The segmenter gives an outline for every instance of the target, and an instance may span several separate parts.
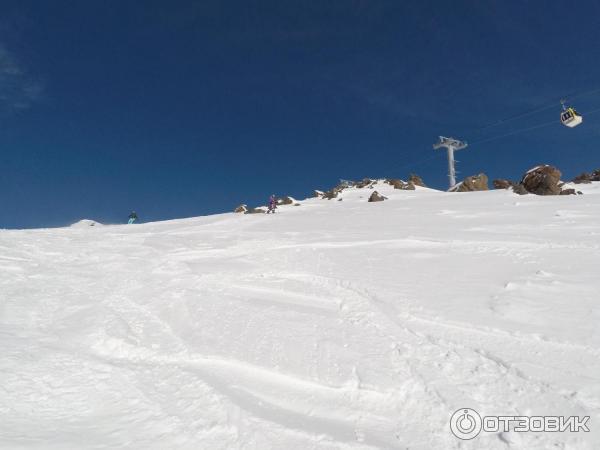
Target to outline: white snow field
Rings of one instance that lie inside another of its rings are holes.
[[[109,226],[84,222],[69,228],[0,232],[0,448],[8,449],[442,449],[599,449],[600,441],[600,183],[576,186],[585,196],[519,196],[508,191],[449,193],[420,188],[415,191],[394,190],[380,182],[374,187],[390,200],[367,204],[371,190],[351,188],[340,194],[344,201],[311,199],[298,206],[280,207],[275,215],[226,214],[148,224]],[[471,441],[461,441],[450,432],[449,419],[456,409],[469,407],[486,416],[589,416],[589,432],[484,432]]]

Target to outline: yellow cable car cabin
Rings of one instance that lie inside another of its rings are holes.
[[[581,124],[583,120],[582,116],[573,108],[570,107],[565,109],[563,105],[564,110],[561,112],[560,119],[562,124],[568,127],[572,128],[577,126]]]

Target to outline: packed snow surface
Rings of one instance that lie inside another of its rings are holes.
[[[577,186],[585,196],[518,196],[509,191],[449,193],[423,189],[402,192],[380,182],[374,187],[390,200],[367,204],[371,189],[349,188],[340,195],[343,201],[314,199],[279,208],[276,215],[227,214],[157,223],[0,232],[0,449],[78,449],[95,448],[184,449],[600,449],[600,189],[599,183]],[[448,429],[451,413],[467,406],[484,415],[589,415],[589,433],[482,433],[472,441],[460,441]]]

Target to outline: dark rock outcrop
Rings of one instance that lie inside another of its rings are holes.
[[[247,205],[243,204],[241,205],[240,205],[236,208],[235,208],[234,212],[237,213],[246,213],[247,209],[248,211]]]
[[[512,181],[504,179],[494,179],[493,182],[494,189],[508,189],[515,185]]]
[[[567,188],[569,189],[565,189],[561,190],[561,191],[559,195],[577,195],[577,191],[576,190],[572,188]]]
[[[572,182],[576,184],[584,184],[591,183],[591,174],[585,172],[573,178]]]
[[[337,197],[339,193],[346,189],[350,187],[355,186],[355,185],[354,181],[342,180],[339,184],[330,190],[326,192],[324,192],[321,196],[321,198],[330,200]]]
[[[488,191],[488,177],[483,173],[474,176],[470,176],[466,177],[463,181],[453,188],[450,191],[457,192]]]
[[[334,188],[337,189],[342,190],[347,188],[352,187],[356,185],[356,182],[349,180],[340,179],[340,183]]]
[[[512,188],[514,193],[518,194],[519,195],[527,195],[528,193],[527,189],[521,184],[514,184]]]
[[[295,201],[294,199],[288,196],[283,196],[285,197],[278,198],[277,201],[277,205],[289,205],[294,203]]]
[[[539,195],[560,195],[561,189],[559,185],[560,181],[561,173],[557,168],[547,165],[542,165],[533,168],[524,174],[520,183],[528,192]]]
[[[408,182],[415,186],[426,187],[421,177],[415,174],[410,174],[410,176],[408,180]]]
[[[394,186],[395,189],[408,190],[415,190],[415,185],[411,182],[404,182],[403,180],[397,179],[386,179],[385,182],[390,185]]]
[[[251,208],[246,211],[245,210],[244,214],[263,214],[266,212],[264,208]]]
[[[370,196],[368,200],[368,202],[376,202],[383,201],[387,199],[388,198],[380,194],[376,191],[374,191]]]
[[[359,182],[355,184],[356,188],[363,189],[361,188],[369,187],[376,183],[377,182],[368,178],[365,178]]]
[[[600,169],[597,169],[590,173],[585,172],[575,177],[572,181],[573,183],[578,184],[590,183],[593,181],[600,181]]]
[[[321,198],[325,199],[330,200],[337,197],[341,190],[338,190],[335,188],[331,190],[324,193],[323,194]]]

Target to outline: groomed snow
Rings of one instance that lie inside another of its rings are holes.
[[[598,449],[600,444],[600,183],[576,186],[585,196],[518,196],[508,191],[448,193],[424,189],[401,191],[379,183],[374,187],[390,200],[367,204],[371,190],[350,188],[341,194],[343,201],[310,199],[297,206],[280,206],[276,215],[227,214],[149,224],[0,232],[0,449],[78,449],[97,448],[182,449]],[[472,441],[460,441],[449,432],[449,419],[455,409],[473,407],[482,415],[590,415],[590,433],[483,433]]]

